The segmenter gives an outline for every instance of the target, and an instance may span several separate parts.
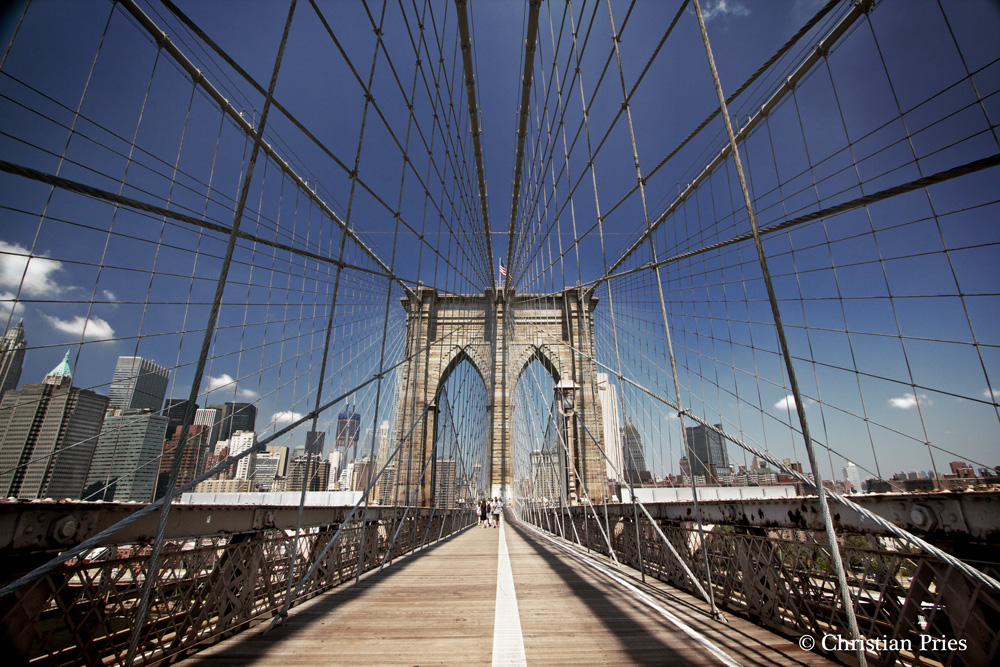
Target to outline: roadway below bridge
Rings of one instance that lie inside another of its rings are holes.
[[[558,543],[524,525],[509,522],[499,529],[476,527],[361,578],[356,585],[344,585],[292,609],[284,624],[265,634],[266,620],[181,662],[186,667],[218,667],[228,665],[421,665],[613,664],[700,665],[829,665],[830,661],[799,648],[796,643],[731,615],[722,621],[713,618],[706,603],[649,578],[644,584],[639,573]]]

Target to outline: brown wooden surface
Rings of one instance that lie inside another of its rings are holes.
[[[263,637],[264,622],[181,663],[187,666],[260,665],[287,667],[303,665],[491,665],[492,657],[499,529],[473,528],[455,538],[398,561],[381,574],[366,575],[358,585],[343,587],[293,609],[285,624]],[[612,581],[528,533],[508,524],[506,532],[527,661],[529,665],[592,664],[720,665],[701,645]],[[824,665],[828,662],[771,633],[733,617],[726,624],[710,618],[706,604],[654,581],[644,586],[637,578],[634,583],[698,632],[704,634],[741,665]]]

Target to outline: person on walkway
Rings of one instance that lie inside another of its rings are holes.
[[[499,497],[493,499],[494,500],[492,508],[494,523],[494,527],[498,527],[500,524],[500,519],[502,512],[503,506],[501,501]]]
[[[487,502],[484,498],[480,503],[479,510],[480,516],[480,520],[481,526],[485,528],[489,527],[490,523],[490,510]]]

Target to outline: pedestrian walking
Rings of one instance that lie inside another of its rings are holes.
[[[479,511],[480,517],[480,522],[483,528],[489,527],[490,523],[490,509],[486,500],[484,498],[480,503]]]
[[[494,502],[492,508],[493,517],[494,521],[494,527],[498,527],[500,524],[500,519],[502,512],[503,506],[501,501],[499,497],[494,498]]]

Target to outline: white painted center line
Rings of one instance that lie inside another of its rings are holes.
[[[498,561],[498,568],[492,665],[496,666],[503,665],[526,665],[526,659],[516,596],[505,536],[504,526],[506,522],[501,522],[500,527]]]

